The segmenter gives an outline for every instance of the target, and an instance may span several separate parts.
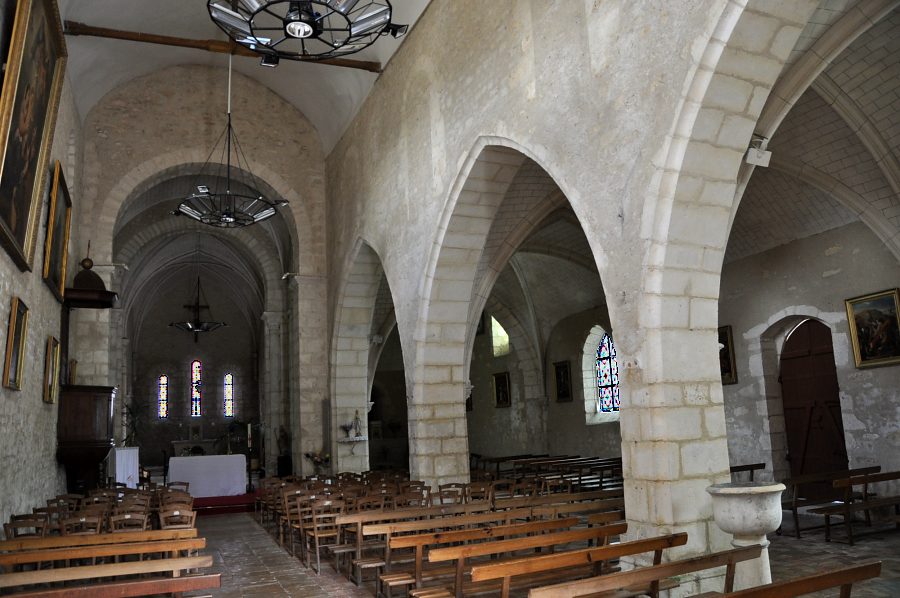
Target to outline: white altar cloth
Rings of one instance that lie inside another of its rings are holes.
[[[169,459],[168,481],[180,481],[189,482],[189,492],[194,498],[217,496],[231,496],[245,494],[247,485],[246,466],[246,457],[242,454],[224,455],[179,457],[173,457]]]
[[[107,476],[115,479],[116,482],[123,483],[129,488],[135,489],[139,480],[139,448],[135,447],[111,448],[106,458],[107,464]]]

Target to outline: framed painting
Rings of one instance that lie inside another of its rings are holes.
[[[732,329],[730,325],[722,326],[718,328],[718,339],[721,380],[723,385],[736,384],[738,380],[736,369]]]
[[[18,0],[16,7],[9,39],[0,44],[6,51],[2,59],[6,66],[0,91],[0,242],[22,272],[31,269],[35,249],[39,217],[52,137],[55,125],[66,60],[66,48],[56,0]]]
[[[21,391],[23,380],[25,344],[26,340],[29,309],[19,297],[13,297],[9,321],[2,382],[5,387]]]
[[[511,406],[510,381],[509,372],[498,373],[493,374],[493,385],[495,401],[495,406],[498,408],[507,408]]]
[[[60,361],[60,344],[58,340],[51,335],[47,341],[45,360],[43,388],[43,401],[49,403],[56,403],[59,391]]]
[[[554,368],[556,388],[556,398],[557,402],[571,402],[573,399],[571,389],[571,377],[569,361],[562,361],[553,363]]]
[[[46,238],[45,243],[43,271],[43,279],[60,302],[63,300],[67,269],[67,252],[71,221],[72,204],[65,181],[60,161],[54,163],[49,203]]]
[[[845,300],[845,302],[856,368],[875,367],[900,363],[900,320],[898,320],[898,304],[900,300],[897,288]]]

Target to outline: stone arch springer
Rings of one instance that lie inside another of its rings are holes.
[[[742,160],[763,106],[796,41],[818,3],[812,0],[787,4],[773,4],[758,0],[731,0],[725,4],[704,45],[695,44],[694,66],[686,77],[683,94],[668,135],[654,160],[657,169],[643,210],[641,228],[646,248],[643,258],[639,320],[643,339],[639,353],[643,369],[626,373],[634,384],[629,393],[628,409],[621,413],[626,502],[629,506],[629,536],[645,536],[675,525],[689,534],[690,542],[671,557],[726,549],[729,540],[712,521],[711,503],[704,489],[710,484],[730,480],[722,390],[717,355],[718,300],[721,269]],[[691,588],[700,591],[706,585],[701,577],[695,577]]]
[[[345,274],[340,284],[335,302],[336,308],[331,337],[330,393],[331,403],[330,407],[331,419],[330,429],[323,432],[332,439],[331,450],[335,457],[335,465],[338,471],[366,471],[369,467],[369,448],[367,442],[360,442],[358,446],[338,443],[338,426],[353,420],[358,412],[363,426],[363,434],[366,434],[370,391],[370,353],[372,342],[370,335],[377,296],[382,279],[386,276],[380,255],[366,239],[358,237],[347,256],[342,270]]]

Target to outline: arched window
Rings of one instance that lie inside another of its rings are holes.
[[[510,342],[508,334],[499,321],[492,316],[491,321],[492,353],[494,357],[499,357],[507,355],[510,353]]]
[[[618,365],[616,359],[616,350],[610,334],[604,334],[596,350],[595,365],[597,389],[597,411],[606,413],[619,411],[620,403]]]
[[[202,371],[202,363],[198,360],[194,360],[191,364],[191,417],[197,417],[201,416],[201,393]]]
[[[223,394],[224,398],[224,417],[234,417],[234,379],[232,373],[227,373],[224,378],[224,390]]]
[[[158,395],[157,399],[158,417],[163,419],[168,417],[168,379],[167,375],[160,375],[158,378]]]

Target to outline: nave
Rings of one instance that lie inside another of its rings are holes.
[[[368,598],[374,594],[374,582],[358,587],[326,565],[320,576],[304,568],[277,543],[249,513],[201,517],[198,521],[199,533],[207,538],[207,552],[213,556],[213,572],[221,573],[221,588],[212,594],[217,597],[236,598],[247,596],[286,596],[310,598],[329,597]],[[779,580],[815,572],[826,567],[834,567],[855,559],[863,560],[882,559],[883,565],[881,577],[854,585],[853,597],[862,598],[893,598],[900,595],[900,534],[893,533],[871,538],[863,545],[852,548],[844,544],[823,545],[820,537],[810,537],[798,540],[788,535],[771,536],[770,554],[773,578]],[[833,590],[811,596],[836,596]]]

